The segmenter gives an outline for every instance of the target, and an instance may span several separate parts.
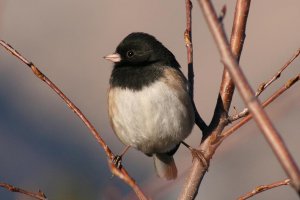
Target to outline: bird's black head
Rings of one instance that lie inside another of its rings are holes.
[[[116,52],[104,57],[106,59],[115,62],[114,68],[111,75],[110,84],[114,87],[129,88],[133,90],[141,90],[144,86],[148,86],[158,80],[164,76],[164,68],[170,67],[178,69],[180,67],[173,54],[161,43],[154,37],[146,33],[136,32],[137,33],[132,33],[123,39],[116,49]]]
[[[134,67],[147,65],[155,63],[156,64],[174,67],[180,67],[176,60],[173,54],[161,43],[153,36],[145,33],[139,32],[134,32],[125,37],[118,46],[115,53],[107,56],[105,58],[114,62],[115,62],[115,67],[119,67],[130,66]]]

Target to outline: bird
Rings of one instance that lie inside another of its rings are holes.
[[[106,59],[114,63],[109,82],[108,97],[108,113],[111,125],[114,132],[121,142],[126,145],[126,149],[121,155],[126,152],[128,148],[132,147],[142,152],[148,156],[153,157],[155,169],[158,176],[167,180],[171,180],[177,178],[177,168],[173,157],[179,146],[190,134],[194,126],[195,116],[192,100],[189,95],[189,83],[180,69],[180,66],[175,57],[164,45],[153,36],[147,33],[139,32],[133,32],[125,37],[116,48],[115,52],[104,57]]]

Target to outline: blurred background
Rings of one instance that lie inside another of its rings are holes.
[[[120,41],[128,34],[135,31],[143,31],[155,36],[174,53],[186,75],[187,69],[186,50],[183,37],[185,26],[185,1],[134,0],[128,1],[90,0],[86,1],[74,0],[53,0],[49,1],[21,0],[0,0],[0,39],[5,40],[30,60],[55,83],[88,117],[115,153],[120,153],[124,146],[117,140],[110,127],[107,114],[107,91],[112,64],[103,59],[103,56],[113,52]],[[2,48],[0,52],[0,182],[6,182],[33,191],[40,189],[52,200],[64,200],[135,199],[131,189],[117,178],[112,178],[104,152],[83,124],[57,95],[33,75],[30,69]],[[273,182],[286,178],[285,174],[255,123],[250,122],[230,137],[220,146],[212,160],[209,170],[201,185],[197,199],[217,200],[222,199],[235,199],[256,186]],[[289,59],[300,46],[299,26],[300,12],[300,1],[296,0],[276,1],[275,0],[252,1],[248,20],[247,35],[241,59],[241,65],[253,88],[257,88],[259,84],[268,79]],[[197,2],[193,0],[193,31],[195,82],[195,99],[199,112],[208,124],[212,116],[218,92],[223,68],[214,42],[201,13]],[[154,199],[176,199],[180,192],[192,160],[190,153],[186,148],[181,147],[175,157],[179,170],[179,177],[176,181],[167,182],[156,177],[152,160],[136,150],[129,150],[122,163],[147,194]],[[299,82],[267,108],[267,112],[284,139],[296,161],[300,166],[300,136],[299,132],[300,102]],[[299,73],[300,59],[297,59],[270,88],[260,96],[263,101],[289,79]],[[258,195],[251,199],[297,199],[295,192],[289,187],[284,186]],[[227,9],[224,25],[228,36],[230,36],[235,5],[235,1],[218,0],[213,2],[218,12],[226,3]],[[0,200],[26,200],[30,198],[0,188]],[[196,127],[186,142],[195,147],[199,144],[202,132]],[[232,104],[240,112],[244,106],[237,91]]]

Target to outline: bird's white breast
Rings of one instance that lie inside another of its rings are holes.
[[[187,91],[183,90],[179,91],[162,81],[158,81],[145,88],[139,91],[135,91],[118,87],[109,89],[109,114],[113,128],[116,134],[123,143],[134,147],[147,154],[168,152],[188,136],[190,133],[194,123],[194,113]]]

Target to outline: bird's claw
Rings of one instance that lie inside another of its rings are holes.
[[[204,151],[192,148],[190,148],[190,150],[192,154],[192,163],[196,157],[196,159],[197,159],[203,164],[204,168],[208,170],[209,166],[209,162],[207,160],[204,155]]]
[[[122,156],[118,155],[115,155],[112,161],[116,168],[121,169],[122,167]]]
[[[112,160],[112,162],[117,169],[121,169],[122,167],[122,156],[118,155],[115,155]],[[114,177],[114,174],[112,174],[111,179]]]

